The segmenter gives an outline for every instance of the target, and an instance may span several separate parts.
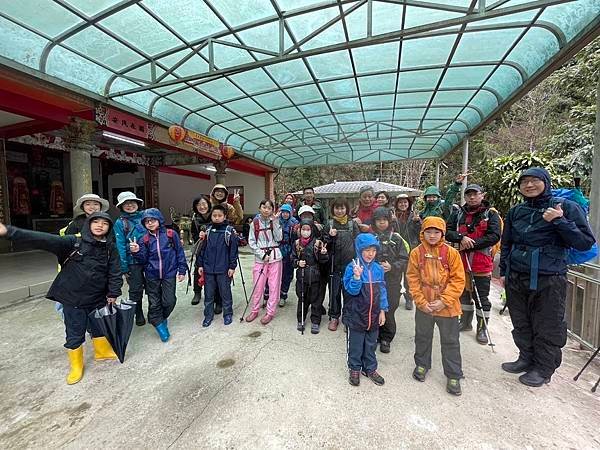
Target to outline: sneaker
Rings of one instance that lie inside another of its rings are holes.
[[[360,382],[360,371],[354,370],[350,370],[349,373],[349,383],[353,386],[359,386]]]
[[[312,324],[311,325],[311,334],[318,334],[320,330],[320,325],[318,324],[314,323]]]
[[[380,386],[384,385],[385,380],[384,379],[376,370],[366,373],[368,372],[363,371],[362,374],[370,379],[377,385]]]
[[[281,298],[279,302],[279,307],[284,307],[286,304],[286,299],[282,298]]]
[[[225,316],[224,317],[224,325],[230,325],[232,323],[233,319],[232,315],[227,315]]]
[[[202,327],[209,327],[211,325],[212,321],[212,319],[204,319],[203,324],[202,322]]]
[[[381,353],[390,353],[390,342],[383,340],[380,343],[380,349]]]
[[[303,332],[305,330],[305,326],[300,322],[298,322],[297,327],[297,331]]]
[[[462,393],[459,379],[454,379],[448,378],[446,388],[447,392],[451,394],[456,396],[460,396]]]
[[[245,318],[246,322],[251,322],[255,320],[258,316],[258,312],[252,312]]]
[[[260,320],[261,324],[266,325],[273,319],[273,316],[267,314]]]
[[[329,321],[328,328],[331,331],[336,331],[339,325],[339,319],[335,318],[334,318]]]
[[[418,380],[416,381],[424,382],[428,371],[429,370],[424,367],[420,366],[416,366],[414,370],[412,375],[414,379]]]

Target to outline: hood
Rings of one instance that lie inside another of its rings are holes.
[[[423,195],[424,199],[427,196],[431,195],[435,195],[439,197],[441,197],[441,195],[440,191],[437,186],[432,185],[432,186],[427,187]]]
[[[549,173],[546,169],[539,167],[533,167],[524,171],[519,177],[518,183],[520,184],[521,179],[527,176],[532,176],[540,179],[544,181],[545,189],[543,193],[539,195],[536,199],[547,198],[552,197],[551,186],[551,177]]]
[[[420,238],[421,242],[427,246],[430,245],[425,241],[424,236],[424,230],[428,228],[435,228],[441,230],[443,234],[441,239],[438,245],[444,244],[444,237],[446,233],[446,222],[441,218],[434,216],[430,216],[424,219],[421,227]]]
[[[391,211],[389,208],[385,207],[378,207],[374,210],[372,218],[373,222],[374,221],[378,219],[382,219],[384,218],[388,220],[389,221],[391,221]]]
[[[288,212],[291,216],[293,212],[292,206],[286,203],[285,203],[280,207],[280,211],[283,212]]]
[[[114,224],[112,219],[107,213],[103,212],[95,212],[87,217],[81,230],[82,241],[92,242],[96,241],[91,232],[90,227],[90,221],[96,218],[101,218],[106,220],[110,223],[109,229],[105,237],[107,241],[112,240],[112,233],[111,233]]]
[[[192,212],[194,213],[198,213],[196,209],[197,206],[200,201],[200,200],[204,199],[207,201],[209,208],[206,214],[209,214],[211,211],[211,204],[210,199],[208,196],[204,195],[200,195],[193,199],[192,206]]]
[[[221,201],[226,202],[229,194],[228,190],[225,185],[221,184],[216,184],[211,191],[210,197],[217,199],[214,196],[214,194],[215,190],[220,189],[224,190],[226,194],[224,199]]]
[[[163,228],[165,224],[165,220],[161,212],[156,208],[149,208],[144,211],[141,221],[145,228],[144,221],[149,218],[157,219],[159,222],[161,228]]]
[[[317,237],[318,235],[318,231],[314,222],[312,219],[304,219],[300,221],[300,222],[298,230],[298,236],[301,236],[301,230],[303,225],[309,225],[311,228],[311,239]]]
[[[376,247],[379,251],[380,247],[380,244],[376,236],[370,233],[360,233],[355,240],[355,246],[356,256],[360,259],[363,264],[366,264],[362,258],[361,252],[365,249],[372,246]]]

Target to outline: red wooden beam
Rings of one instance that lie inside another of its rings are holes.
[[[64,124],[68,124],[73,116],[77,116],[88,119],[93,119],[92,111],[89,111],[89,114],[84,112],[74,112],[67,109],[12,92],[6,90],[0,89],[0,109],[15,114],[26,116],[38,120],[58,122]]]
[[[158,171],[161,172],[171,174],[196,178],[206,180],[211,180],[211,176],[207,174],[192,171],[169,166],[163,166],[158,168]]]
[[[38,120],[30,120],[28,121],[0,127],[0,137],[3,138],[8,139],[20,136],[46,132],[61,128],[64,125],[58,122]]]
[[[265,174],[273,172],[273,169],[266,166],[259,165],[259,164],[242,159],[233,159],[228,162],[228,168],[235,170],[262,177],[266,176]]]

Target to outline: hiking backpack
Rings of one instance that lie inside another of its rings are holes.
[[[481,220],[488,221],[490,211],[494,212],[498,215],[500,226],[500,237],[502,237],[504,226],[504,221],[498,210],[492,207],[486,209],[482,216]],[[495,255],[500,251],[501,247],[501,238],[497,243],[490,247],[489,246],[491,259],[494,260]],[[457,225],[457,231],[460,227],[462,218],[465,216],[463,209],[462,208],[458,210]]]
[[[253,218],[253,225],[255,241],[258,242],[260,232],[270,230],[272,233],[273,229],[273,223],[272,219],[269,223],[269,227],[267,228],[260,228],[261,225],[258,217]]]
[[[174,242],[175,231],[174,230],[170,228],[166,228],[166,232],[168,239],[169,243],[169,247],[173,248],[175,247]],[[146,247],[149,243],[150,239],[150,235],[151,234],[147,233],[143,236],[142,241]]]

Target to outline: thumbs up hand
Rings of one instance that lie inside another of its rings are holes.
[[[543,214],[543,219],[548,222],[551,222],[556,219],[559,218],[563,217],[564,213],[562,209],[562,204],[558,203],[554,208],[551,207],[547,208]]]

